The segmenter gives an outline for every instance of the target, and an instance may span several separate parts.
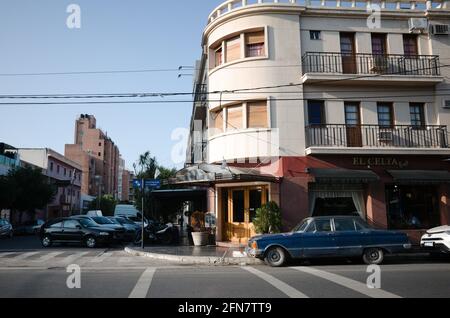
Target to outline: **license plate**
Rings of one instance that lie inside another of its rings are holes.
[[[434,242],[425,242],[424,245],[426,247],[434,247]]]

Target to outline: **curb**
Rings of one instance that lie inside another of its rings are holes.
[[[223,258],[224,257],[186,256],[173,255],[167,254],[163,254],[147,252],[140,251],[127,247],[124,250],[125,252],[134,256],[138,256],[167,261],[175,262],[186,265],[199,265],[222,266],[226,266],[237,265],[241,266],[254,265],[260,265],[264,263],[261,260],[253,258],[248,257],[240,258],[227,257]]]

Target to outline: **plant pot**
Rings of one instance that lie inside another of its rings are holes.
[[[194,246],[207,246],[209,241],[209,232],[191,232],[192,235]]]

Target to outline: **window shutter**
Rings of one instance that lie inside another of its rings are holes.
[[[257,44],[264,43],[265,41],[265,36],[264,31],[261,31],[257,32],[248,33],[245,35],[246,39],[246,44]]]
[[[267,103],[266,101],[254,101],[256,102],[251,102],[247,103],[248,119],[248,128],[268,128]]]
[[[243,123],[242,124],[243,118],[242,109],[243,109],[242,105],[237,105],[239,106],[233,106],[227,107],[227,130],[233,130],[242,129]]]
[[[237,37],[226,41],[226,49],[227,47],[226,56],[226,61],[229,62],[240,59],[241,57],[240,41],[240,37]]]

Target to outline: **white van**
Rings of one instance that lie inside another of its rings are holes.
[[[86,216],[93,217],[102,217],[103,215],[102,211],[100,210],[91,210],[93,211],[88,211],[86,215]]]
[[[140,211],[136,209],[133,205],[116,205],[114,216],[117,217],[126,217],[126,218],[131,220],[137,224],[140,225],[142,224],[142,215]],[[148,222],[145,218],[144,223],[144,227],[148,226]]]

